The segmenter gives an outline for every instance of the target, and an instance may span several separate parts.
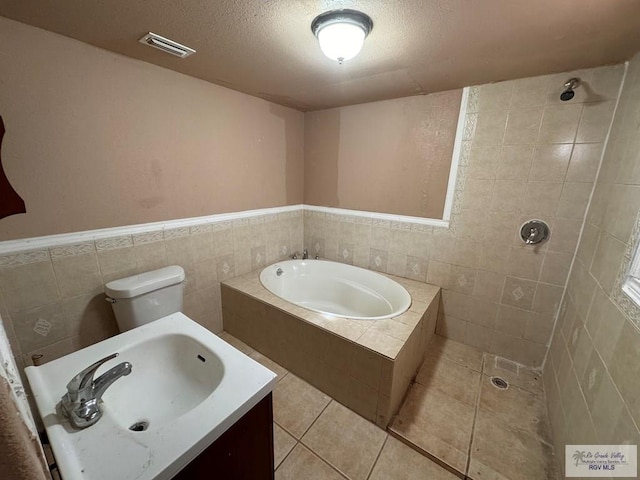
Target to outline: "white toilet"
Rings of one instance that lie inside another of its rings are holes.
[[[181,311],[183,307],[183,287],[185,276],[183,268],[179,266],[169,266],[163,268],[108,282],[105,286],[106,300],[111,303],[120,331],[123,332],[156,320],[165,316]]]

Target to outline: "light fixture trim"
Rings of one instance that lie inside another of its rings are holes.
[[[369,16],[359,11],[348,9],[339,9],[322,13],[314,18],[311,24],[311,28],[312,32],[319,42],[324,54],[328,57],[341,63],[357,55],[361,49],[364,42],[373,27],[373,22]],[[355,51],[355,53],[348,57],[331,55],[325,48],[321,37],[321,33],[327,26],[338,25],[351,25],[360,29],[363,34]]]
[[[317,38],[320,30],[329,25],[337,23],[347,23],[355,25],[361,28],[365,33],[365,39],[373,28],[373,20],[367,15],[358,11],[350,9],[339,9],[337,10],[327,11],[315,17],[311,24],[311,29],[313,33]]]

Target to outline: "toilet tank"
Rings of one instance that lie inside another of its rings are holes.
[[[169,266],[157,270],[151,271],[109,282],[105,286],[106,299],[111,303],[119,328],[121,332],[137,327],[182,310],[183,304],[183,284],[185,277],[184,269],[179,266]]]

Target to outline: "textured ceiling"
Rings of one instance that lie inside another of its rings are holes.
[[[301,110],[311,110],[452,89],[464,86],[621,62],[630,58],[640,47],[640,0],[388,0],[369,1],[295,0],[63,0],[0,0],[0,15],[55,32],[116,52]],[[373,19],[374,27],[359,56],[342,66],[324,57],[310,29],[310,23],[318,13],[336,8],[354,8],[365,12]],[[179,59],[138,43],[138,39],[150,30],[196,49],[197,53],[186,59]]]

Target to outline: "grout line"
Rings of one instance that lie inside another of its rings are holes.
[[[302,439],[309,431],[315,424],[320,417],[328,407],[331,403],[335,401],[333,398],[327,395],[330,399],[330,400],[316,417],[305,431],[301,434],[300,438],[300,442],[302,443]],[[307,446],[307,445],[303,443],[303,445],[304,445],[311,450],[311,448]],[[325,395],[324,392],[320,392]]]
[[[472,425],[471,433],[469,441],[469,445],[467,453],[467,460],[464,474],[466,479],[468,478],[471,459],[474,436],[476,427],[476,423],[479,409],[481,395],[485,364],[486,354],[483,354],[482,359],[481,371],[479,377],[478,386],[478,390]]]
[[[274,473],[283,465],[287,458],[288,458],[295,448],[299,443],[294,437],[291,438],[294,438],[295,442],[293,446],[281,460],[279,464],[274,468]],[[277,425],[281,428],[284,428],[279,425]],[[276,424],[275,420],[273,424]],[[274,444],[275,442],[275,437],[274,439]],[[289,432],[284,431],[287,433]],[[275,458],[274,461],[275,463]]]
[[[330,462],[323,457],[320,453],[315,451],[311,446],[303,442],[302,437],[298,443],[302,446],[310,451],[314,456],[318,457],[321,461],[327,465],[333,470],[337,472],[340,476],[345,478],[349,478],[348,475],[340,470]],[[315,423],[320,416],[328,406],[327,405],[321,414],[316,418],[307,431],[305,431],[305,435]],[[333,398],[332,401],[336,401]]]
[[[388,434],[385,429],[385,438],[383,443],[367,475],[366,478],[368,480],[371,476],[376,465],[387,442],[389,437],[389,434]]]

